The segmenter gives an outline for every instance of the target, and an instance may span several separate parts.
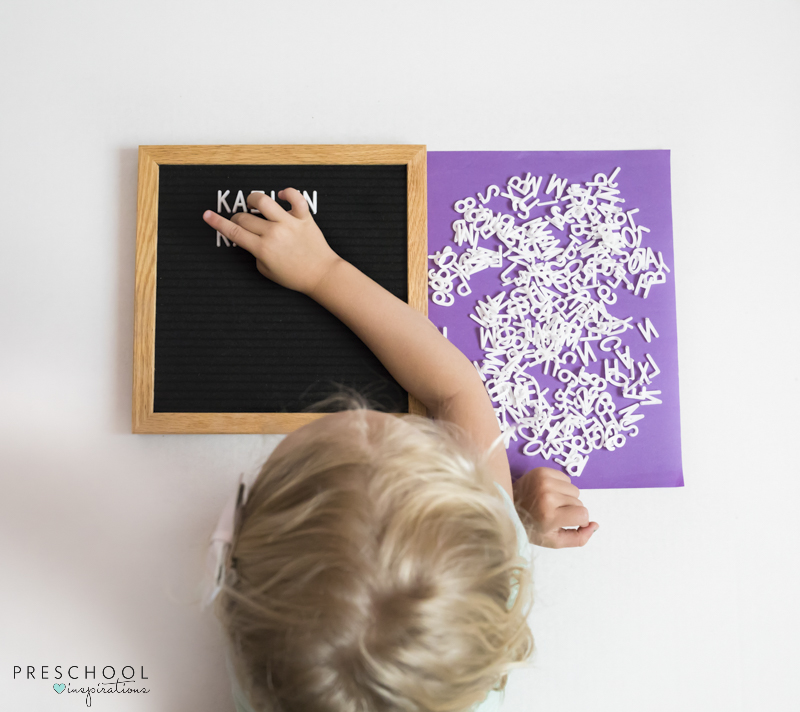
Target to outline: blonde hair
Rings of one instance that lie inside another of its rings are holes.
[[[382,712],[386,710],[453,712],[467,709],[484,699],[490,689],[503,689],[507,673],[528,657],[534,645],[526,619],[530,604],[530,570],[518,553],[517,533],[498,491],[488,476],[483,461],[462,445],[454,428],[419,417],[387,418],[382,428],[370,427],[366,410],[360,408],[353,414],[351,439],[327,432],[266,462],[251,490],[233,552],[238,581],[223,588],[215,608],[227,635],[236,676],[254,708],[279,712]]]

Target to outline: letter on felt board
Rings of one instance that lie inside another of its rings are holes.
[[[257,272],[254,257],[242,249],[227,249],[201,217],[205,209],[218,207],[222,215],[242,209],[240,197],[257,190],[271,194],[291,185],[309,197],[315,219],[335,251],[413,307],[426,314],[425,279],[426,232],[425,197],[425,148],[418,146],[247,146],[239,147],[141,147],[137,263],[134,377],[134,432],[287,432],[319,416],[302,411],[342,384],[357,389],[391,412],[422,412],[358,338],[338,320],[306,296],[272,283]]]

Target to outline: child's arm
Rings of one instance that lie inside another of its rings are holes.
[[[474,367],[464,355],[444,337],[427,318],[384,289],[349,263],[339,259],[331,265],[325,274],[307,294],[346,324],[370,349],[400,384],[423,403],[432,417],[452,422],[460,426],[481,451],[487,451],[501,434],[492,406],[481,380]],[[489,465],[494,479],[513,497],[509,464],[501,442],[491,453]]]
[[[333,252],[310,214],[306,201],[298,191],[290,188],[280,192],[278,196],[289,201],[292,207],[288,213],[269,197],[260,193],[251,193],[247,200],[249,206],[258,209],[267,219],[246,213],[235,213],[229,221],[208,210],[203,216],[207,223],[256,257],[258,270],[265,276],[286,287],[307,294],[348,326],[371,350],[403,388],[418,398],[426,407],[432,417],[449,421],[461,426],[483,452],[500,436],[500,429],[482,382],[474,367],[464,355],[444,337],[427,318],[393,295]],[[501,446],[494,449],[489,464],[494,479],[513,497],[510,472],[505,449]]]
[[[281,285],[308,295],[346,324],[371,350],[403,388],[418,398],[434,418],[450,421],[460,426],[482,451],[486,451],[500,436],[500,429],[487,393],[474,367],[462,353],[438,332],[430,321],[334,253],[311,216],[306,202],[298,190],[289,188],[277,194],[292,205],[288,213],[266,194],[252,192],[247,199],[248,206],[259,210],[266,220],[247,213],[235,213],[229,221],[209,210],[203,216],[207,223],[256,257],[258,270],[265,276]],[[526,483],[521,504],[532,513],[543,533],[538,544],[546,546],[574,546],[584,542],[573,541],[568,532],[557,541],[543,530],[557,521],[558,528],[588,524],[588,514],[572,491],[563,494],[572,498],[568,501],[552,496],[534,498],[530,493],[543,491],[540,486],[544,481],[535,469],[519,481]],[[509,465],[505,448],[495,447],[488,462],[493,478],[513,497]],[[577,492],[564,474],[556,473],[567,480],[567,485]]]

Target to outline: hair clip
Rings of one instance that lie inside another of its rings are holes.
[[[237,579],[236,572],[236,561],[232,555],[234,542],[238,536],[242,523],[244,505],[246,504],[248,491],[242,473],[239,478],[237,489],[230,497],[222,511],[215,529],[211,536],[207,556],[207,567],[211,576],[210,593],[206,598],[204,607],[210,605],[215,599],[224,585],[235,583]]]

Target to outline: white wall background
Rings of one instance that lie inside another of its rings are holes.
[[[142,697],[94,697],[93,710],[218,712],[232,710],[216,624],[191,604],[207,537],[239,472],[264,458],[279,436],[133,436],[130,429],[137,150],[138,144],[425,143],[430,150],[671,149],[686,488],[677,490],[587,491],[583,499],[602,528],[586,549],[537,554],[536,663],[508,692],[508,709],[545,711],[800,710],[798,476],[798,198],[800,163],[800,5],[797,0],[484,2],[339,2],[6,0],[0,6],[0,208],[0,705],[4,709],[51,710],[83,708],[79,695],[53,697],[53,665],[144,665],[152,692]],[[11,679],[16,664],[37,666],[37,682]],[[41,665],[50,665],[50,681],[38,681]]]

